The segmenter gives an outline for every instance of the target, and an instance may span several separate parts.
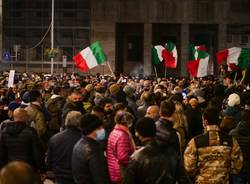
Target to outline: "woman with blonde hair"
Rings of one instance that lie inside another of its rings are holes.
[[[181,152],[183,152],[186,146],[186,136],[188,131],[188,127],[187,118],[184,111],[182,104],[179,102],[175,101],[175,111],[173,116],[174,120],[173,123],[173,128],[176,129],[180,144],[181,150]]]

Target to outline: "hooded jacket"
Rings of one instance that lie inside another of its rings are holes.
[[[28,107],[25,108],[25,109],[30,117],[31,122],[31,126],[33,126],[36,130],[39,136],[39,137],[44,138],[47,130],[47,124],[45,120],[45,116],[42,111],[42,108],[36,104],[31,103]]]
[[[52,95],[49,99],[46,104],[47,109],[51,116],[51,118],[49,122],[49,130],[55,131],[56,132],[60,130],[60,126],[62,123],[62,116],[61,118],[62,110],[66,100],[62,96],[56,95]]]
[[[197,136],[190,141],[184,153],[184,162],[185,168],[190,177],[193,177],[195,181],[194,184],[206,184],[210,183],[217,184],[229,184],[229,174],[237,174],[241,170],[243,163],[243,159],[241,150],[236,140],[230,136],[221,132],[217,125],[207,125],[205,133]]]
[[[42,159],[41,144],[37,133],[35,129],[27,126],[25,122],[9,122],[4,128],[1,132],[0,137],[0,168],[1,168],[7,163],[13,161],[20,160],[25,162],[29,164],[33,167],[35,171],[44,171],[44,167]]]

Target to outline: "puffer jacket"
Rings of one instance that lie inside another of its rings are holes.
[[[180,155],[178,153],[172,146],[168,147],[167,144],[164,146],[158,144],[157,141],[153,140],[147,144],[144,148],[138,150],[132,155],[128,165],[128,168],[126,173],[125,178],[124,184],[175,184],[177,180],[179,184],[189,184],[190,182],[184,171],[183,162]]]
[[[248,182],[250,182],[250,121],[241,121],[238,125],[236,129],[236,138],[241,148],[243,154],[244,162],[243,169],[242,169],[247,175]]]
[[[226,134],[222,133],[217,125],[210,125],[206,127],[206,133],[200,135],[192,139],[189,143],[184,153],[184,162],[185,168],[190,177],[193,177],[196,184],[211,184],[209,183],[218,184],[229,184],[229,174],[237,174],[241,170],[243,163],[243,158],[241,150],[238,144],[237,140]]]
[[[132,155],[135,150],[135,149],[132,138],[129,133],[124,127],[120,125],[116,125],[113,130],[110,134],[108,140],[107,149],[107,153],[108,169],[111,182],[116,183],[121,182],[123,178],[122,177],[122,172],[120,167],[127,167],[129,160],[130,156]]]
[[[72,173],[76,184],[107,184],[109,183],[105,160],[103,151],[102,151],[100,143],[93,139],[87,137],[83,137],[78,141],[74,147],[72,157]]]
[[[10,122],[5,125],[5,126],[0,135],[0,168],[2,168],[8,162],[20,160],[25,162],[31,165],[35,171],[44,171],[44,167],[42,153],[42,149],[41,144],[36,131],[35,129],[27,126],[25,122]]]

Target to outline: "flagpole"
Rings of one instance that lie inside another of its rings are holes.
[[[243,84],[244,81],[246,76],[246,70],[245,70],[243,71],[242,72],[242,79],[240,83],[241,84]]]
[[[113,76],[114,78],[115,76],[115,75],[110,65],[109,61],[106,62],[110,71]]]
[[[237,74],[239,72],[236,71],[234,79],[234,86],[236,84]]]
[[[156,77],[157,79],[158,77],[157,70],[155,66],[154,65],[154,69]]]
[[[165,75],[164,73],[165,78],[167,78],[167,62],[166,64],[167,60],[166,62],[164,58],[163,62],[164,60],[165,72],[164,71]],[[167,50],[167,46],[168,44],[166,42],[164,46],[165,50]]]

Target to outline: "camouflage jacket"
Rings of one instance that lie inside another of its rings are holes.
[[[229,178],[230,174],[237,174],[241,170],[243,163],[243,158],[242,153],[238,144],[236,140],[230,136],[221,132],[218,126],[214,125],[210,125],[206,127],[206,132],[192,139],[189,143],[184,153],[184,162],[185,168],[190,177],[194,178],[196,184],[229,184]]]

